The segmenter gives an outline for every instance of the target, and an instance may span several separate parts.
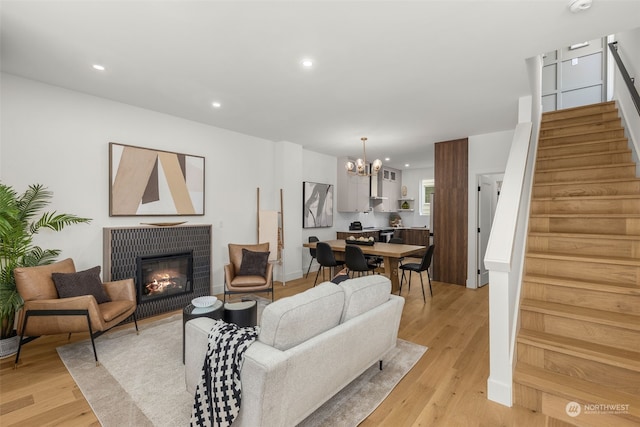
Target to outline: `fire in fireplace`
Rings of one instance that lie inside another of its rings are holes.
[[[137,267],[137,281],[138,303],[143,303],[147,301],[182,294],[193,293],[193,253],[190,251],[177,253],[154,255],[144,255],[136,257]]]

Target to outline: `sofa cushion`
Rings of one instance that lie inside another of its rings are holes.
[[[391,282],[387,277],[380,275],[370,275],[342,282],[339,286],[345,290],[345,302],[341,322],[347,321],[388,301],[391,290]]]
[[[344,292],[343,288],[332,283],[326,282],[306,291],[290,297],[283,298],[266,306],[261,317],[261,328],[258,340],[266,344],[283,351],[293,347],[313,337],[338,325],[342,315],[344,303]]]

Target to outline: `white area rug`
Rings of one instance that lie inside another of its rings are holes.
[[[102,425],[106,427],[117,426],[188,426],[194,396],[186,392],[182,359],[182,315],[176,315],[161,321],[141,326],[139,336],[133,328],[108,333],[96,339],[96,347],[101,365],[96,367],[89,340],[58,347],[57,351]],[[370,414],[387,396],[426,351],[426,347],[398,339],[398,345],[384,364],[384,369],[380,371],[376,363],[339,393],[327,402],[301,424],[305,426],[355,426]]]

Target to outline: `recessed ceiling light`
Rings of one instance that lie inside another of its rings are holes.
[[[105,71],[105,67],[103,65],[97,64],[93,64],[92,68],[93,67],[96,70],[101,71]]]
[[[411,164],[407,163],[404,165],[406,168],[410,167],[410,165]]]
[[[221,107],[221,103],[217,102],[212,102],[212,106],[215,108],[219,108]]]
[[[313,61],[310,59],[305,59],[301,61],[302,66],[306,68],[311,68],[313,65]]]
[[[388,156],[387,158],[386,156],[385,161],[387,161],[387,162],[391,160]]]

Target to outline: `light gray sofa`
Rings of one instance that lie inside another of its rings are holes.
[[[380,275],[371,275],[345,281],[338,285],[326,282],[294,296],[281,299],[265,307],[261,319],[261,327],[258,339],[247,349],[241,371],[242,401],[240,412],[233,426],[295,426],[373,364],[384,360],[386,353],[395,348],[404,299],[391,293],[390,279]],[[185,369],[187,391],[194,393],[200,376],[208,341],[208,333],[214,320],[206,318],[198,318],[187,322],[185,335],[186,349]]]

